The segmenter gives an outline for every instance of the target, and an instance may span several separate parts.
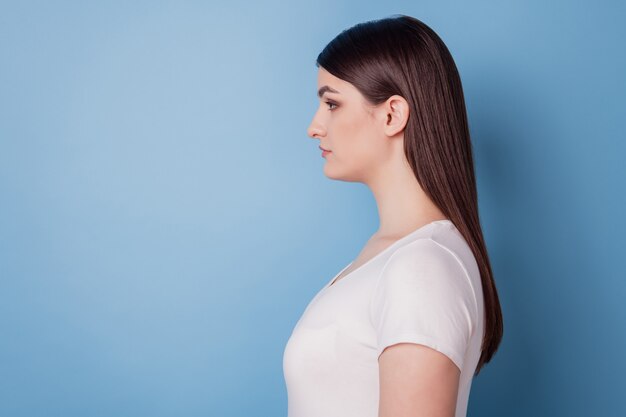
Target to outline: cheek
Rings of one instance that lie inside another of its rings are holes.
[[[378,153],[376,137],[371,125],[366,120],[358,119],[345,124],[342,128],[342,139],[340,146],[343,154],[352,162],[360,165],[369,163]]]

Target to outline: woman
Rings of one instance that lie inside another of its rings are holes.
[[[340,417],[465,416],[472,379],[495,354],[503,334],[502,314],[479,219],[472,151],[461,82],[454,62],[444,43],[427,25],[408,15],[395,15],[388,18],[362,23],[342,32],[326,46],[317,58],[319,107],[307,132],[321,144],[325,176],[338,180],[364,183],[373,191],[381,225],[356,258],[345,267],[315,295],[296,324],[284,350],[283,367],[287,388],[289,417]]]

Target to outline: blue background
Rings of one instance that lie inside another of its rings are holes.
[[[403,12],[423,20],[441,36],[455,58],[463,81],[475,154],[481,218],[504,313],[505,337],[494,359],[473,382],[468,416],[623,416],[626,368],[625,187],[626,8],[623,2],[397,1],[391,9],[379,2],[323,1],[309,2],[2,2],[0,21],[0,416],[286,416],[286,397],[282,368],[283,348],[305,305],[324,284],[357,254],[378,225],[375,201],[364,185],[325,178],[318,143],[305,133],[317,107],[315,56],[340,31],[359,22]]]

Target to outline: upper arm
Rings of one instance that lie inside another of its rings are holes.
[[[418,416],[441,417],[453,417],[455,413],[460,374],[459,368],[445,355],[429,347],[420,344],[406,343],[400,343],[385,348],[379,359],[379,417],[413,417]]]
[[[455,255],[431,239],[421,239],[397,250],[390,258],[381,273],[378,285],[372,296],[371,317],[377,336],[379,360],[380,395],[379,417],[424,416],[454,416],[460,376],[466,350],[476,322],[476,301],[471,284],[464,268]]]

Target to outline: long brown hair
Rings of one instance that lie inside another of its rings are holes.
[[[335,76],[354,85],[371,105],[378,105],[393,95],[401,95],[409,104],[409,117],[404,133],[404,153],[421,187],[430,198],[453,223],[471,247],[481,273],[485,312],[485,325],[480,358],[475,371],[475,376],[489,362],[499,346],[503,333],[503,322],[501,308],[479,219],[476,184],[472,151],[463,91],[459,74],[451,54],[439,36],[427,25],[412,16],[396,14],[389,17],[357,24],[336,36],[317,57],[316,64]]]

